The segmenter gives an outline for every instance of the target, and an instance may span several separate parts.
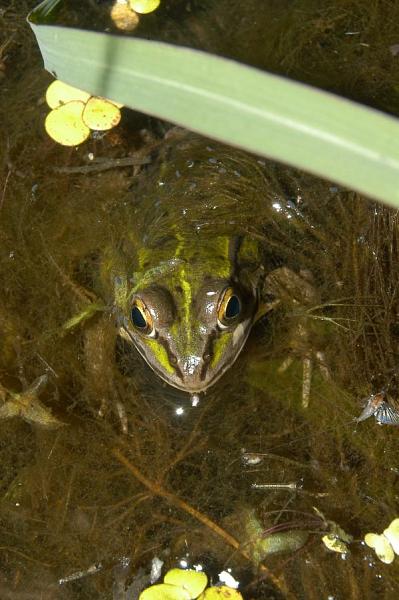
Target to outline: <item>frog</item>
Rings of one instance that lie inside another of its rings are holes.
[[[250,216],[260,208],[260,198],[257,192],[261,181],[265,184],[260,165],[246,154],[180,130],[172,130],[163,142],[155,167],[147,172],[144,183],[132,192],[136,199],[128,204],[125,235],[116,246],[105,250],[100,267],[101,294],[112,308],[118,335],[134,347],[163,382],[192,395],[202,393],[219,380],[240,354],[253,324],[264,310],[260,293],[265,272],[261,233],[256,237],[248,234]],[[104,330],[99,327],[96,334],[104,348]],[[88,345],[99,346],[91,338]],[[234,214],[239,215],[240,223],[233,218]],[[110,329],[109,319],[104,325]],[[219,187],[223,178],[224,188]]]
[[[206,393],[220,380],[238,359],[255,324],[290,299],[293,306],[319,304],[313,284],[293,270],[302,264],[287,266],[293,233],[300,236],[304,220],[293,205],[288,215],[281,209],[288,194],[286,173],[279,166],[243,151],[174,127],[156,144],[151,140],[151,161],[134,180],[125,200],[115,207],[116,218],[109,227],[109,236],[94,258],[80,257],[77,262],[89,265],[81,281],[72,274],[63,273],[63,282],[72,289],[74,300],[71,317],[61,328],[61,337],[69,330],[82,326],[85,372],[83,398],[96,407],[99,415],[104,417],[110,406],[116,412],[125,433],[128,429],[124,395],[119,384],[121,373],[114,355],[119,338],[129,350],[138,352],[160,381],[189,395],[193,400]],[[20,392],[3,388],[1,418],[19,416],[32,423],[56,426],[56,421],[39,398],[49,378],[39,375],[33,382],[24,381]],[[304,360],[310,360],[307,347]]]
[[[279,167],[242,151],[174,127],[159,144],[154,159],[137,180],[120,210],[122,227],[101,254],[95,291],[107,308],[86,330],[86,358],[91,367],[90,387],[94,396],[100,400],[102,415],[110,397],[116,395],[109,366],[117,335],[138,352],[161,381],[194,397],[205,393],[221,379],[237,360],[254,325],[281,302],[274,290],[270,291],[270,276],[285,261],[276,251],[276,236],[292,235],[293,224],[282,215],[276,214],[276,200],[286,198],[286,188],[281,184]],[[117,411],[126,425],[122,404],[116,399]]]

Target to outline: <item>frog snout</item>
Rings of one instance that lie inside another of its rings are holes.
[[[201,356],[194,355],[183,356],[178,365],[180,374],[181,382],[185,390],[194,392],[198,392],[208,387],[209,383],[206,377],[206,366],[205,362]]]

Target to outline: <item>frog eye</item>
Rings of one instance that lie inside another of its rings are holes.
[[[136,330],[143,334],[150,336],[154,334],[154,326],[152,317],[148,309],[144,303],[140,298],[136,298],[131,309],[131,320]]]
[[[241,312],[241,302],[237,294],[235,294],[233,288],[230,287],[225,289],[222,295],[220,303],[218,309],[218,325],[223,329],[233,324]]]

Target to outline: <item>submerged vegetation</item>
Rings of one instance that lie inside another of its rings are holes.
[[[90,354],[85,334],[103,310],[95,295],[100,253],[126,234],[126,215],[131,204],[139,202],[142,190],[153,189],[163,136],[169,126],[125,110],[122,125],[105,135],[92,137],[79,149],[60,148],[45,135],[43,124],[47,109],[43,99],[50,77],[42,69],[34,38],[23,20],[34,2],[12,2],[0,12],[4,69],[1,85],[0,111],[5,117],[0,148],[0,411],[16,405],[44,374],[48,382],[39,400],[60,427],[44,428],[16,416],[0,421],[1,490],[0,495],[0,597],[15,600],[25,594],[32,598],[133,600],[150,584],[155,558],[163,562],[162,576],[184,560],[191,569],[200,563],[213,585],[223,570],[231,569],[244,600],[346,598],[353,600],[395,599],[398,594],[398,558],[385,565],[374,550],[398,515],[398,429],[371,419],[357,423],[363,400],[384,390],[386,401],[395,407],[398,396],[398,356],[399,246],[397,213],[340,187],[278,165],[260,164],[273,177],[275,196],[269,197],[262,214],[232,215],[244,229],[265,220],[269,255],[292,267],[300,279],[289,279],[286,300],[256,325],[236,365],[193,407],[187,395],[163,384],[122,340],[112,354],[114,406],[123,405],[128,434],[122,434],[119,411],[101,405],[89,367],[95,368],[103,347],[93,340]],[[227,55],[332,90],[396,114],[398,60],[388,49],[399,40],[397,3],[381,0],[372,3],[299,0],[284,3],[181,1],[164,1],[161,26],[155,14],[141,33]],[[65,10],[72,24],[104,26],[103,4],[88,2],[83,15],[80,2],[70,2]],[[302,294],[311,288],[306,302],[297,302],[298,285]],[[304,400],[304,381],[309,383],[307,406]]]

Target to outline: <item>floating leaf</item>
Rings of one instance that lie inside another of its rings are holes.
[[[103,131],[108,130],[116,126],[120,122],[121,116],[119,108],[114,104],[106,99],[95,97],[91,97],[86,104],[84,108],[82,117],[84,122],[90,129],[94,130]]]
[[[177,586],[164,583],[160,584],[154,585],[144,590],[139,596],[139,600],[190,600],[191,598],[190,594],[184,588]]]
[[[117,1],[112,7],[110,15],[112,20],[117,28],[123,31],[132,31],[136,28],[139,23],[139,15],[135,12],[126,4],[121,4]]]
[[[385,530],[382,534],[370,533],[366,534],[364,538],[365,543],[370,547],[374,549],[379,559],[385,563],[389,564],[393,562],[395,554],[399,555],[399,518],[395,518]]]
[[[204,572],[186,569],[180,569],[176,568],[168,571],[163,579],[165,583],[182,587],[190,593],[190,599],[196,598],[202,593],[206,586],[208,581],[207,575]]]
[[[160,0],[129,0],[130,7],[136,12],[142,14],[147,14],[152,12],[156,10],[160,4]]]
[[[348,553],[349,551],[347,544],[341,539],[334,534],[330,533],[322,537],[322,540],[325,546],[331,551],[343,554]]]
[[[242,594],[235,589],[225,586],[219,586],[217,587],[211,587],[206,590],[197,600],[243,600]]]
[[[58,80],[54,80],[48,87],[46,93],[46,101],[49,107],[53,109],[72,101],[80,101],[84,103],[90,98],[90,94],[84,91]]]
[[[390,543],[395,553],[395,554],[399,556],[399,518],[395,518],[391,523],[387,529],[385,529],[383,533]]]
[[[52,110],[47,116],[45,122],[45,128],[49,136],[57,142],[66,146],[75,146],[84,142],[90,136],[90,128],[82,121],[82,116],[85,104],[80,101],[73,101]]]
[[[392,547],[389,541],[384,534],[379,535],[375,533],[367,533],[364,538],[365,543],[371,548],[374,549],[379,559],[384,563],[389,564],[393,562],[395,555]]]

